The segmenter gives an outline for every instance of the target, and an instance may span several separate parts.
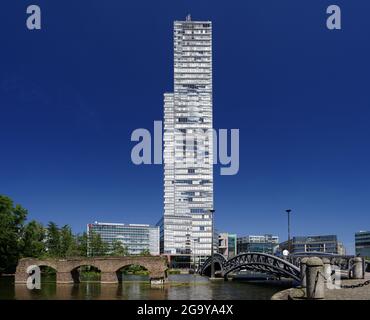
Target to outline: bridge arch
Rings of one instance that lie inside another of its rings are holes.
[[[115,272],[117,277],[118,282],[122,282],[123,278],[123,274],[126,270],[128,272],[132,272],[143,273],[140,275],[146,276],[149,280],[151,270],[148,269],[148,266],[144,266],[143,264],[133,263],[129,263],[131,264],[125,264],[119,267],[118,268]]]
[[[285,277],[292,278],[298,281],[300,280],[300,270],[298,267],[287,261],[278,257],[272,255],[261,253],[255,253],[243,253],[236,256],[228,260],[224,258],[224,262],[222,264],[222,270],[221,272],[222,276],[226,278],[229,273],[243,269],[264,273],[272,275],[279,277]],[[208,259],[205,263],[200,270],[201,275],[206,275],[205,271],[206,271],[210,264],[212,260]],[[220,262],[220,257],[215,257],[215,261],[217,258]]]
[[[40,268],[41,270],[41,278],[42,280],[42,272],[45,267],[55,270],[56,274],[58,273],[58,267],[56,262],[52,259],[40,259],[28,258],[24,258],[19,260],[16,270],[15,279],[16,282],[26,282],[26,281],[28,277],[27,268],[30,266],[36,266]]]
[[[36,265],[40,268],[41,274],[41,281],[54,282],[56,281],[57,270],[57,266],[55,264],[47,262],[41,262],[43,263],[34,264]],[[46,277],[47,275],[47,279]]]
[[[40,268],[47,267],[53,269],[57,272],[57,265],[51,261],[45,260],[41,260],[39,261],[35,260],[32,264],[36,265]]]
[[[100,281],[101,275],[100,277],[101,271],[101,269],[95,265],[90,263],[83,263],[76,266],[72,269],[70,270],[71,276],[72,278],[74,283],[79,283],[82,281],[87,280],[92,281],[90,280],[96,281]],[[86,272],[90,272],[87,275],[88,279],[83,278],[83,272],[88,273]]]
[[[215,253],[213,257],[214,257],[215,265],[215,272],[221,272],[222,274],[224,262],[225,263],[227,261],[224,256],[218,253]],[[200,268],[198,272],[203,275],[207,276],[211,276],[211,267],[212,257],[209,257],[203,264]]]

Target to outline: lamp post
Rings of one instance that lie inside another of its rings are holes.
[[[290,214],[292,210],[290,209],[286,209],[288,210],[285,210],[288,216],[288,250],[290,254],[291,252],[291,242],[290,227]]]
[[[211,214],[212,220],[212,235],[211,252],[211,279],[215,278],[215,273],[214,256],[214,216],[215,210],[213,209],[211,209],[207,211]]]
[[[196,257],[195,252],[195,242],[199,242],[199,240],[195,239],[193,239],[193,264],[194,276],[196,272],[196,268],[195,255]]]

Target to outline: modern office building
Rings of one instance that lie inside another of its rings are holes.
[[[355,234],[355,245],[356,255],[358,255],[370,258],[370,231],[360,231]]]
[[[322,235],[318,236],[299,236],[291,238],[290,253],[295,254],[305,253],[310,252],[329,253],[334,254],[345,254],[345,250],[343,244],[339,242],[336,235]],[[289,250],[288,241],[280,244],[280,251]]]
[[[174,266],[188,266],[191,259],[204,260],[211,254],[213,214],[209,211],[213,208],[213,185],[212,90],[212,25],[210,21],[194,21],[188,16],[185,21],[174,21],[174,92],[164,94],[164,213],[163,217],[158,224],[161,228],[161,252],[170,256],[171,262]]]
[[[218,236],[219,243],[218,246],[218,252],[223,255],[228,259],[234,257],[237,253],[237,234],[221,233]]]
[[[93,232],[100,235],[103,241],[105,241],[111,247],[113,240],[118,240],[128,249],[128,253],[134,255],[142,253],[144,251],[149,250],[151,255],[160,255],[159,244],[159,227],[156,227],[145,224],[132,224],[110,223],[104,223],[95,221],[97,222],[87,225],[87,233],[90,234]]]
[[[275,253],[278,247],[279,241],[279,237],[269,234],[264,235],[250,235],[237,238],[237,254],[248,252],[255,252],[273,254]]]

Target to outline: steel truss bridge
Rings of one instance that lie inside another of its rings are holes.
[[[291,278],[299,282],[301,277],[300,266],[301,259],[305,257],[316,256],[329,259],[331,264],[339,266],[341,270],[351,271],[353,256],[345,256],[317,253],[318,252],[299,255],[291,255],[285,259],[264,253],[247,252],[249,253],[243,253],[227,260],[223,255],[216,253],[214,255],[215,274],[222,277],[227,278],[229,273],[245,270],[267,274],[279,278]],[[198,270],[198,273],[206,276],[210,276],[211,270],[212,257],[209,257]]]

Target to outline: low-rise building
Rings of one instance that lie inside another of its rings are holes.
[[[296,236],[291,239],[290,246],[287,241],[280,244],[280,251],[287,250],[292,254],[299,254],[311,252],[325,253],[336,254],[345,254],[345,249],[342,243],[338,241],[337,236],[335,235],[319,235],[315,236]]]
[[[237,252],[238,254],[246,252],[255,252],[273,254],[275,253],[279,245],[279,237],[269,234],[264,235],[250,235],[237,238]]]
[[[111,223],[105,223],[96,221],[96,222],[87,225],[87,230],[88,234],[95,233],[100,235],[102,240],[111,246],[113,241],[116,240],[120,241],[125,248],[127,248],[129,254],[135,255],[136,254],[140,254],[145,251],[149,251],[151,255],[159,255],[159,227],[151,226],[147,224],[133,224]]]

